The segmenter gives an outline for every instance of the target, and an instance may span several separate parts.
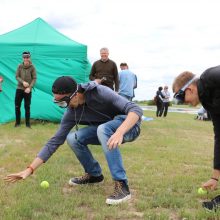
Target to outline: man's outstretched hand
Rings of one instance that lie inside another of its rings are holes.
[[[12,174],[10,174],[3,178],[6,182],[10,182],[13,183],[19,180],[23,180],[27,178],[32,173],[30,169],[25,169],[25,170],[18,173]]]

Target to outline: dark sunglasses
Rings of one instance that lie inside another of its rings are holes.
[[[69,105],[71,99],[75,96],[78,91],[78,86],[77,84],[77,88],[75,92],[74,92],[69,96],[65,96],[61,99],[59,100],[54,99],[53,102],[57,105],[62,108],[67,108]]]
[[[185,92],[187,88],[196,78],[196,76],[195,76],[185,84],[178,92],[174,94],[175,103],[178,104],[183,104],[185,101]]]
[[[185,100],[185,91],[181,90],[178,91],[178,92],[174,94],[175,103],[178,104],[183,104]]]

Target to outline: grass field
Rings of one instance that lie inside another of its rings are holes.
[[[99,220],[156,219],[165,220],[220,219],[220,214],[205,212],[201,206],[201,202],[217,195],[220,191],[215,191],[203,196],[197,195],[197,190],[203,182],[209,178],[212,170],[213,148],[213,130],[211,122],[199,121],[195,120],[193,115],[177,113],[169,113],[167,118],[156,118],[152,121],[143,121],[141,136],[134,142],[122,145],[121,150],[127,172],[132,198],[129,202],[118,206],[108,206],[104,203],[106,198],[113,190],[113,185],[104,155],[100,146],[90,146],[95,157],[101,164],[105,178],[104,184],[97,186],[84,186],[69,188],[68,181],[71,177],[81,175],[84,171],[66,143],[42,166],[34,174],[24,181],[13,184],[6,183],[1,179],[9,173],[21,171],[30,163],[44,144],[56,131],[58,124],[48,123],[43,124],[37,123],[33,124],[32,129],[28,129],[24,126],[15,129],[12,122],[0,126],[0,220],[36,220],[40,219],[67,220],[80,219]],[[40,187],[41,180],[47,180],[50,184],[50,188],[45,190]],[[144,111],[145,116],[154,117],[156,112]]]

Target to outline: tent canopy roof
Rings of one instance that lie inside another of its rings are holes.
[[[19,28],[4,34],[0,36],[0,48],[1,46],[0,54],[0,58],[12,57],[16,56],[20,56],[22,51],[28,50],[32,53],[32,58],[45,57],[58,57],[73,58],[87,59],[86,54],[87,56],[87,46],[83,44],[77,42],[67,37],[55,29],[42,19],[38,18],[33,21]]]
[[[65,45],[80,46],[80,45],[84,46],[84,45],[72,40],[59,32],[47,23],[42,19],[38,18],[33,21],[19,28],[9,32],[2,35],[0,35],[0,44],[4,43],[21,44],[29,44],[27,43],[36,44],[44,44],[49,45],[47,44]]]

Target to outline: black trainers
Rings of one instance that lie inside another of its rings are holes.
[[[115,184],[114,193],[107,198],[106,203],[110,205],[116,205],[120,203],[124,202],[130,199],[131,197],[131,196],[128,185],[123,181],[115,181]]]
[[[103,175],[97,176],[91,176],[90,174],[86,173],[84,173],[86,174],[80,177],[75,177],[69,180],[69,185],[72,186],[76,185],[89,184],[93,184],[102,182],[104,180],[104,176]]]
[[[217,196],[213,199],[211,201],[207,201],[202,203],[203,208],[207,209],[206,210],[211,212],[214,211],[216,212],[219,207],[220,209],[220,195]]]

